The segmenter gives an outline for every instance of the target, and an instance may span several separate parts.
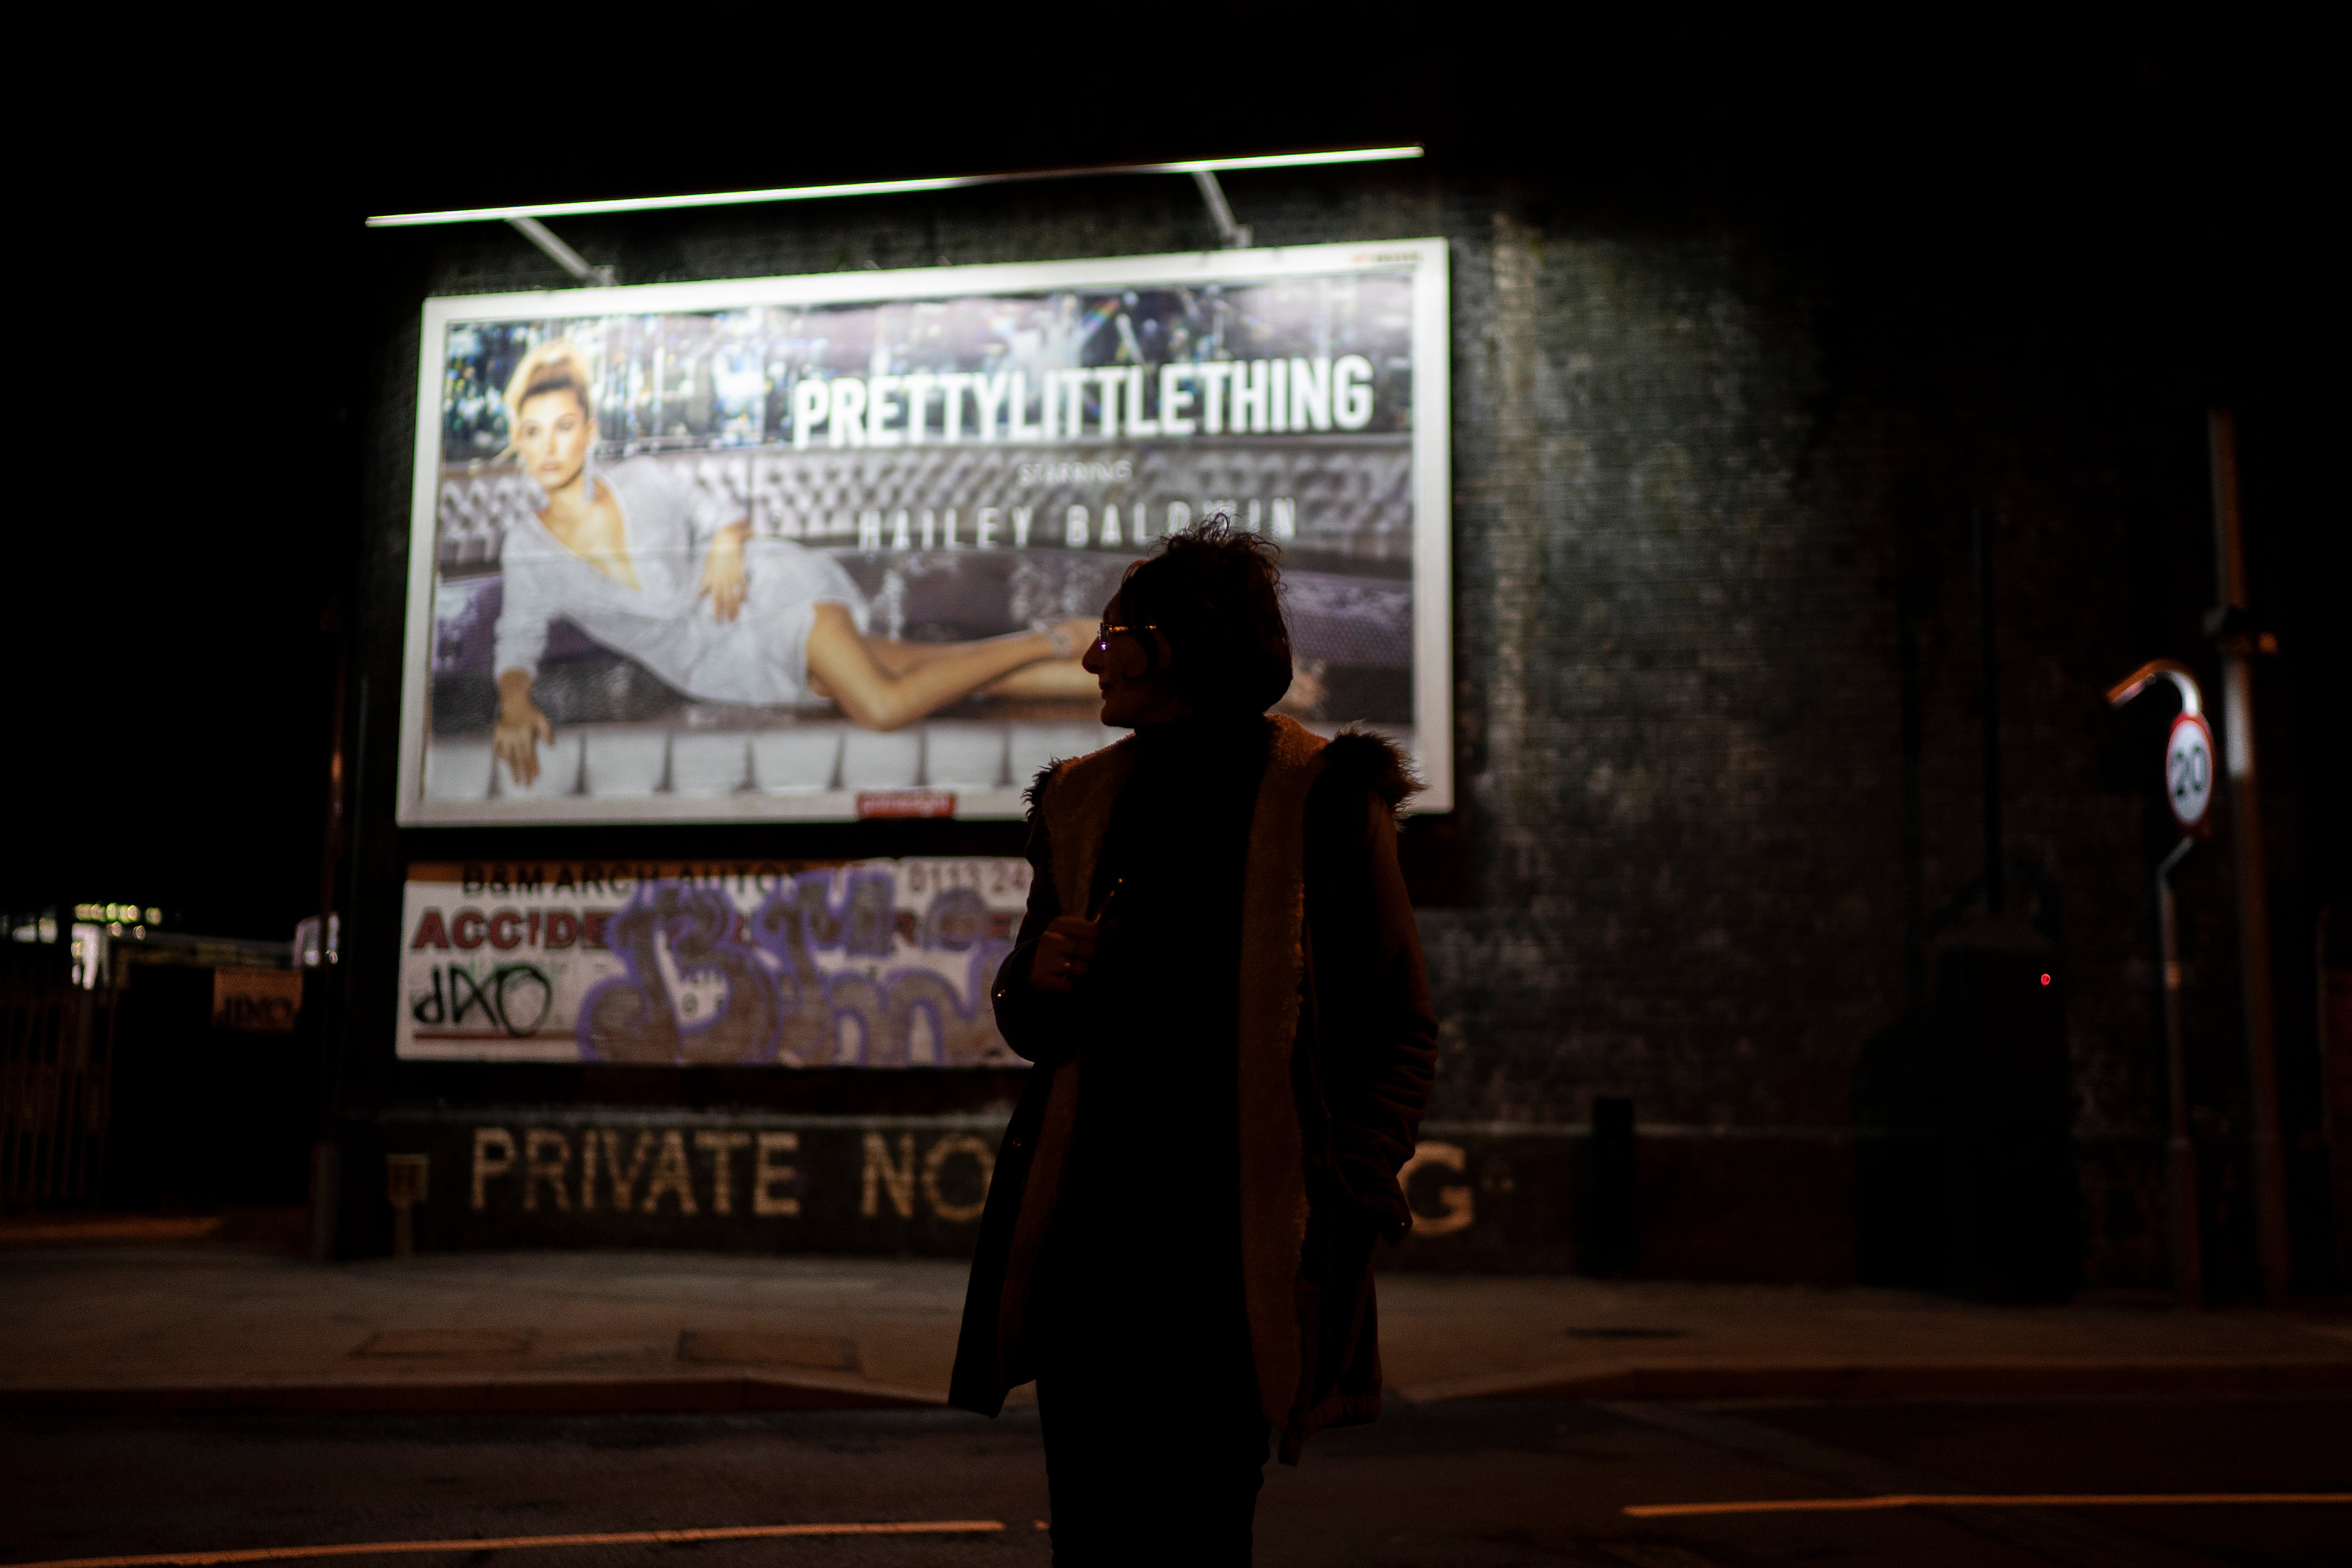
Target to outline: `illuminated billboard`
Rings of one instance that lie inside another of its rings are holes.
[[[1327,735],[1351,722],[1387,732],[1414,756],[1426,787],[1415,809],[1451,808],[1446,251],[1443,241],[1407,242],[438,298],[424,308],[403,700],[399,820],[407,824],[845,819],[871,813],[1013,817],[1037,768],[1112,740],[1078,657],[1126,565],[1171,531],[1220,514],[1283,545],[1297,678],[1280,708]]]

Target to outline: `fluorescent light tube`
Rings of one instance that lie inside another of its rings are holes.
[[[1419,159],[1424,151],[1416,145],[1125,165],[1118,165],[680,195],[602,200],[379,215],[366,218],[367,226],[394,227],[530,219],[942,191],[995,183],[1114,174],[1184,174]]]

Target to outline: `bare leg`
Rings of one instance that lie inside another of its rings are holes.
[[[985,695],[1041,698],[1097,696],[1099,689],[1095,676],[1082,668],[1082,653],[1068,657],[1040,660],[975,689]],[[866,649],[879,666],[894,676],[989,645],[987,642],[948,643],[913,643],[869,636],[865,639]]]
[[[1035,698],[1098,698],[1100,690],[1096,675],[1083,667],[1077,657],[1040,662],[1024,667],[981,689],[987,695]]]
[[[914,644],[861,636],[844,606],[819,603],[805,650],[812,690],[838,703],[847,717],[863,727],[889,731],[905,726],[964,695],[1034,665],[1076,665],[1054,655],[1052,640],[1043,632],[1026,632],[974,643],[952,644]],[[1093,623],[1072,620],[1062,629],[1074,642],[1092,634]],[[1071,693],[1061,684],[1050,687],[1050,695],[1081,695],[1094,687],[1089,675],[1082,691]],[[1020,695],[1049,695],[1033,688]]]
[[[884,671],[895,676],[950,656],[985,645],[983,642],[944,643],[910,643],[868,635],[863,639],[866,650]]]

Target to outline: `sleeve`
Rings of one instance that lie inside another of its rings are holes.
[[[717,533],[734,524],[749,520],[747,509],[682,476],[664,476],[676,486],[698,559],[702,555]]]
[[[561,611],[545,563],[528,551],[509,549],[501,556],[501,605],[494,637],[493,680],[511,669],[520,669],[535,682],[551,625]]]
[[[1033,813],[1026,855],[1033,868],[1029,899],[1013,947],[1000,967],[991,994],[999,1030],[1017,1055],[1040,1065],[1055,1065],[1070,1056],[1069,996],[1035,992],[1027,983],[1037,944],[1047,925],[1061,913],[1054,879],[1049,836],[1040,811]]]
[[[1395,1176],[1413,1153],[1419,1125],[1433,1092],[1438,1036],[1418,931],[1398,859],[1396,821],[1388,802],[1370,789],[1343,789],[1309,806],[1317,823],[1310,842],[1309,921],[1313,929],[1318,1018],[1318,1071],[1330,1121],[1331,1174],[1386,1238],[1399,1240],[1410,1228],[1412,1216]]]
[[[830,602],[845,606],[861,634],[870,631],[871,615],[868,602],[848,573],[834,557],[795,540],[752,538],[746,545],[746,560],[754,595],[762,610]]]

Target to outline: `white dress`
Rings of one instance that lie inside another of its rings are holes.
[[[520,669],[535,678],[551,622],[567,619],[597,643],[636,660],[669,685],[696,699],[740,704],[782,704],[810,701],[805,651],[817,603],[833,602],[846,606],[862,632],[868,624],[868,607],[853,580],[835,559],[787,540],[752,538],[745,546],[746,595],[736,620],[721,622],[698,590],[712,537],[743,514],[651,462],[639,458],[599,474],[621,511],[627,558],[641,586],[635,591],[612,579],[557,539],[535,516],[526,516],[508,530],[501,554],[503,602],[496,631],[495,671]]]

